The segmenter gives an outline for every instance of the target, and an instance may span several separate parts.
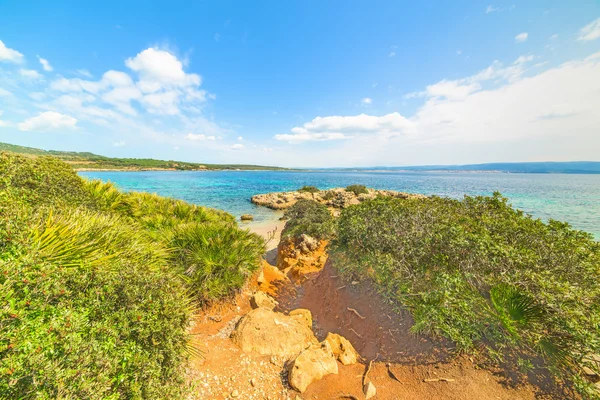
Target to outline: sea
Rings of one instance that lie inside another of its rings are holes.
[[[496,191],[508,198],[513,206],[543,220],[554,219],[568,222],[575,228],[592,233],[596,239],[600,240],[600,175],[556,174],[529,174],[478,172],[414,172],[392,171],[199,171],[79,172],[82,177],[112,182],[122,189],[128,191],[143,191],[184,200],[191,203],[224,210],[238,217],[243,214],[252,214],[257,222],[266,221],[277,218],[282,214],[253,204],[249,200],[254,194],[295,190],[306,185],[315,186],[321,189],[344,187],[353,184],[361,184],[371,188],[394,190],[415,193],[461,198],[465,195],[490,195]]]

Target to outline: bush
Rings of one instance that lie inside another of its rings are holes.
[[[174,260],[183,273],[189,277],[189,282],[193,293],[203,302],[217,300],[233,294],[244,285],[248,277],[258,269],[260,257],[265,251],[264,240],[246,230],[240,230],[235,225],[211,224],[195,224],[182,225],[175,229],[170,246],[174,251]]]
[[[296,237],[302,234],[306,234],[320,240],[325,239],[329,239],[333,236],[334,226],[333,218],[327,207],[314,201],[310,200],[301,199],[284,212],[284,218],[288,220],[282,233],[283,237]]]
[[[368,189],[363,185],[351,185],[345,188],[346,192],[351,192],[355,194],[357,196],[361,194],[368,194]]]
[[[320,192],[320,191],[321,190],[314,186],[303,186],[302,188],[298,189],[298,192],[317,193]]]
[[[440,334],[452,339],[461,350],[474,351],[477,346],[487,346],[490,355],[515,354],[542,357],[553,370],[563,370],[562,377],[572,378],[585,355],[600,353],[600,280],[600,245],[587,233],[570,229],[568,224],[550,220],[547,224],[510,207],[506,199],[496,193],[493,197],[466,197],[461,201],[434,197],[420,200],[378,199],[350,207],[342,212],[338,225],[334,259],[341,270],[354,275],[371,278],[387,297],[411,310],[415,320],[412,330],[416,333]]]
[[[122,193],[110,183],[83,180],[67,165],[50,157],[31,158],[0,153],[0,305],[0,398],[78,398],[101,399],[133,398],[156,399],[185,397],[183,378],[187,355],[195,350],[190,346],[187,331],[193,303],[219,299],[238,290],[250,273],[258,268],[264,242],[261,238],[237,227],[233,215],[146,193]]]

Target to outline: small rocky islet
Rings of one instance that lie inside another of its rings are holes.
[[[388,197],[406,199],[425,199],[427,196],[420,194],[414,194],[398,191],[364,188],[361,193],[343,188],[334,188],[332,189],[312,191],[305,191],[301,190],[285,192],[275,192],[263,194],[258,194],[251,197],[251,202],[256,205],[263,206],[275,210],[284,210],[289,208],[301,199],[311,200],[333,209],[342,209],[369,200],[379,197]]]

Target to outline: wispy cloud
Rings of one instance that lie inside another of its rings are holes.
[[[515,42],[519,43],[524,42],[528,39],[528,34],[526,31],[515,36]]]
[[[40,63],[45,71],[49,72],[53,71],[53,68],[47,60],[43,58],[38,55],[37,57]]]
[[[582,41],[589,41],[594,40],[600,38],[600,17],[594,21],[580,29],[579,34],[577,40]]]
[[[23,54],[16,50],[9,48],[0,40],[0,62],[21,63],[24,59]]]

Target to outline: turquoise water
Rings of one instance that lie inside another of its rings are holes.
[[[150,172],[81,172],[81,176],[111,181],[124,190],[148,191],[202,205],[225,210],[237,216],[246,213],[254,214],[256,221],[264,221],[277,215],[273,211],[250,204],[251,195],[262,193],[294,190],[305,185],[312,185],[323,189],[347,186],[351,184],[363,184],[369,187],[402,191],[429,195],[434,194],[459,198],[465,194],[474,195],[488,195],[497,190],[512,201],[514,206],[544,220],[551,218],[568,222],[576,228],[590,232],[600,239],[600,175],[518,174],[489,173],[407,172],[338,172],[328,171],[306,172],[244,171],[213,171],[197,172],[154,171]]]

